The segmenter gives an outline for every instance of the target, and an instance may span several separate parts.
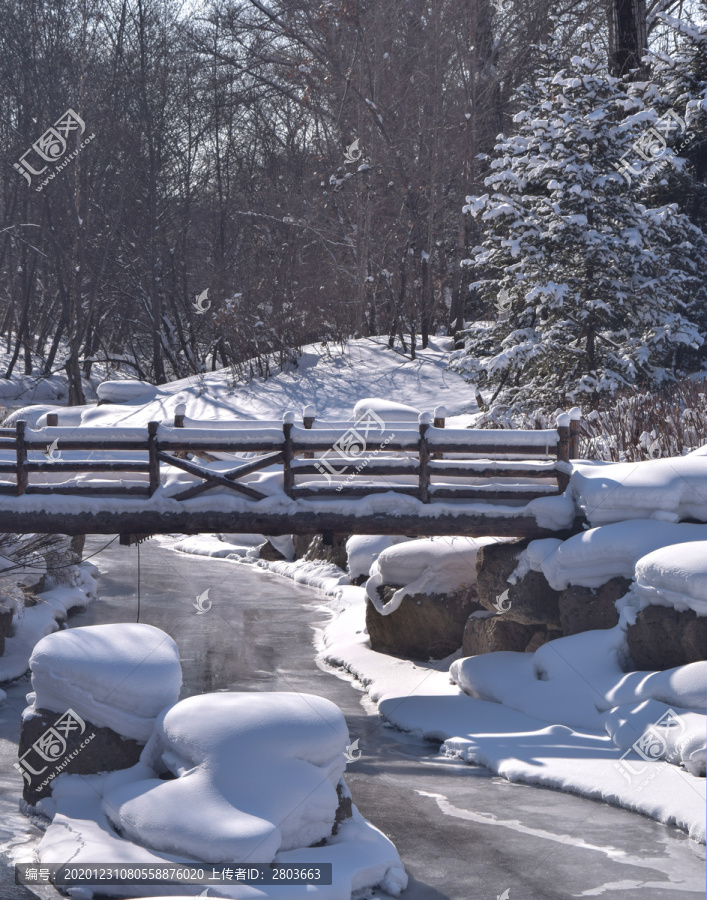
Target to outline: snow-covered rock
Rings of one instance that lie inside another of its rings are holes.
[[[699,616],[707,616],[707,540],[674,545],[656,550],[642,557],[635,566],[635,583],[632,587],[632,591],[639,600],[642,606],[650,604],[672,607],[679,611],[691,609]]]
[[[659,548],[691,541],[707,541],[707,525],[663,522],[654,519],[636,520],[631,517],[631,521],[614,523],[582,532],[564,541],[552,538],[532,541],[521,556],[515,578],[522,576],[529,569],[542,572],[553,589],[562,590],[572,585],[594,588],[599,587],[616,577],[633,578],[636,564],[642,557]]]
[[[348,538],[346,542],[347,566],[349,575],[352,581],[362,576],[368,577],[372,566],[382,552],[390,547],[409,540],[403,536],[383,535],[355,535]]]
[[[44,709],[63,713],[70,707],[80,716],[98,726],[110,728],[123,736],[145,742],[151,735],[156,717],[165,707],[174,703],[179,695],[182,674],[177,646],[168,634],[148,624],[108,624],[82,627],[49,634],[37,643],[30,658],[33,692],[28,694],[29,710]]]
[[[37,851],[42,864],[69,860],[78,865],[90,862],[154,865],[167,862],[236,863],[332,863],[333,885],[245,888],[241,885],[220,885],[212,891],[222,897],[284,898],[288,900],[351,900],[352,894],[379,886],[393,896],[406,887],[407,877],[393,844],[352,807],[352,817],[341,822],[332,835],[339,795],[350,796],[342,780],[349,738],[344,716],[334,704],[321,697],[295,693],[218,693],[189,697],[163,712],[137,766],[103,776],[66,776],[56,784],[52,800],[44,802],[44,812],[54,818]],[[121,886],[101,888],[101,892],[121,896],[165,896],[171,889]],[[191,896],[202,891],[204,886],[185,888]]]
[[[187,855],[209,862],[270,862],[278,851],[308,846],[330,835],[338,803],[336,787],[345,770],[348,731],[343,715],[333,703],[317,696],[292,693],[219,693],[189,697],[162,714],[142,755],[143,768],[135,770],[128,781],[123,775],[115,777],[115,787],[106,786],[102,810],[121,834],[152,850]],[[189,809],[189,820],[179,828],[180,810]],[[168,770],[175,778],[163,782],[156,776]]]
[[[479,549],[483,546],[503,539],[492,537],[473,538],[444,536],[411,541],[392,546],[382,551],[371,568],[371,574],[366,586],[366,592],[369,600],[381,615],[388,615],[397,610],[404,597],[422,593],[433,594],[442,594],[454,592],[464,585],[473,585],[476,581],[476,560]],[[384,605],[377,589],[383,585],[394,585],[400,587]]]
[[[664,522],[677,522],[689,518],[707,522],[707,457],[697,452],[680,457],[653,460],[636,463],[577,463],[570,484],[577,506],[593,526],[634,519],[654,519]]]

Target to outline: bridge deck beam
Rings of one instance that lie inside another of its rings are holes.
[[[97,534],[244,533],[269,535],[334,533],[343,534],[398,534],[414,536],[457,535],[476,537],[492,535],[502,537],[559,538],[582,530],[583,522],[578,518],[572,528],[562,532],[540,527],[534,517],[524,516],[501,517],[473,514],[427,516],[413,515],[397,516],[380,514],[359,516],[313,512],[298,512],[290,515],[269,513],[216,511],[168,512],[147,509],[139,512],[102,512],[90,513],[9,511],[5,509],[0,512],[0,531],[18,533]]]

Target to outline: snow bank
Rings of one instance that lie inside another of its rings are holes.
[[[681,612],[691,609],[698,615],[707,616],[707,540],[675,545],[653,551],[638,561],[635,571],[635,583],[631,587],[632,592],[637,596],[642,606],[652,604],[673,607]]]
[[[82,563],[78,568],[78,575],[75,587],[55,587],[38,595],[39,602],[33,606],[25,606],[23,599],[16,603],[11,635],[6,638],[4,654],[0,658],[0,684],[21,677],[29,668],[31,654],[37,642],[52,633],[57,631],[71,609],[83,609],[96,597],[96,581],[94,576],[98,570],[90,563]]]
[[[443,743],[442,752],[486,767],[507,779],[567,791],[632,810],[687,831],[695,840],[705,842],[705,779],[695,775],[704,770],[705,708],[707,685],[707,661],[663,672],[622,672],[623,638],[619,628],[561,638],[544,645],[534,654],[494,653],[465,660],[418,664],[372,652],[365,630],[365,591],[352,587],[346,592],[347,608],[327,626],[320,644],[323,659],[354,674],[367,688],[381,715],[395,726]],[[629,747],[641,739],[645,721],[659,722],[661,711],[673,709],[681,719],[669,740],[665,733],[652,740],[653,751],[643,756]],[[462,691],[458,683],[450,683],[449,665],[457,678],[473,696]]]
[[[576,463],[571,480],[571,488],[578,507],[593,526],[631,519],[656,519],[668,522],[676,522],[689,518],[707,522],[707,457],[698,451],[685,456],[632,463]]]
[[[451,593],[466,585],[476,584],[476,560],[479,549],[484,545],[504,540],[503,538],[434,537],[425,539],[409,541],[383,550],[371,567],[366,589],[368,598],[380,614],[388,615],[397,610],[404,597],[422,593],[428,594]],[[400,586],[388,603],[383,603],[378,593],[377,587],[385,584]]]
[[[229,535],[205,534],[184,536],[173,545],[173,549],[181,552],[208,557],[233,559],[247,556],[257,550],[258,546],[263,544],[266,539],[260,535],[243,535],[233,534]]]
[[[56,782],[52,800],[43,804],[53,820],[37,850],[41,862],[113,862],[125,864],[199,861],[232,865],[253,862],[333,863],[333,886],[245,888],[237,885],[210,886],[210,895],[223,897],[286,898],[293,900],[350,900],[352,892],[380,886],[395,896],[407,885],[407,877],[393,844],[355,811],[334,836],[330,835],[339,801],[336,790],[344,772],[349,735],[343,715],[331,701],[313,695],[290,693],[218,693],[190,697],[163,712],[137,766],[102,776],[66,776]],[[108,895],[131,896],[174,896],[175,887],[101,887]],[[205,885],[182,890],[192,895],[202,892]],[[167,771],[174,777],[167,781],[158,777]],[[323,840],[323,846],[310,846]]]
[[[573,536],[567,540],[548,539],[532,541],[521,555],[518,568],[514,574],[515,578],[521,577],[529,569],[542,572],[554,590],[563,590],[572,585],[597,588],[618,575],[632,580],[636,564],[640,558],[656,549],[686,542],[707,540],[707,525],[681,523],[677,524],[652,520],[632,520],[591,529]]]
[[[164,631],[146,624],[111,624],[81,627],[48,635],[37,643],[30,658],[33,693],[28,695],[29,708],[26,715],[38,707],[62,713],[71,707],[80,716],[101,727],[108,727],[122,735],[140,741],[146,741],[151,734],[156,716],[167,706],[177,700],[181,685],[181,669],[177,645]]]

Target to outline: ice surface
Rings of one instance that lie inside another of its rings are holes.
[[[168,634],[148,624],[108,624],[81,627],[49,634],[37,643],[30,658],[33,693],[29,695],[33,708],[42,708],[64,713],[69,707],[97,726],[110,728],[122,735],[140,741],[146,741],[151,734],[156,716],[166,707],[177,700],[181,685],[181,669],[177,646]]]

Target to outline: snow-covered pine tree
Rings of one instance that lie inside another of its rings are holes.
[[[705,238],[673,204],[648,209],[616,168],[645,128],[646,109],[626,118],[641,105],[628,97],[626,85],[608,73],[604,56],[589,34],[581,53],[563,70],[551,44],[538,49],[542,75],[522,92],[522,110],[514,117],[517,133],[499,138],[486,185],[491,192],[467,198],[466,210],[481,221],[486,237],[464,264],[473,266],[478,279],[472,284],[486,300],[495,300],[500,313],[497,321],[475,324],[465,331],[465,349],[453,355],[452,366],[505,403],[526,407],[597,401],[601,395],[630,384],[656,384],[673,376],[678,348],[700,346],[703,337],[684,311],[699,283],[698,261],[704,258]]]
[[[651,70],[651,82],[631,84],[629,90],[646,108],[654,112],[653,128],[663,135],[667,146],[656,148],[661,157],[657,164],[649,167],[649,177],[642,185],[644,201],[652,205],[669,200],[676,201],[692,222],[704,230],[707,226],[707,25],[699,25],[659,12],[666,30],[674,35],[669,44],[674,49],[650,52],[645,59]],[[687,315],[699,326],[701,334],[707,335],[707,284],[703,280],[701,287],[693,293]],[[689,353],[681,355],[686,364],[698,365],[706,357],[706,343],[697,355]],[[670,129],[660,126],[672,119],[677,127]],[[707,261],[703,260],[700,270],[705,271]]]

